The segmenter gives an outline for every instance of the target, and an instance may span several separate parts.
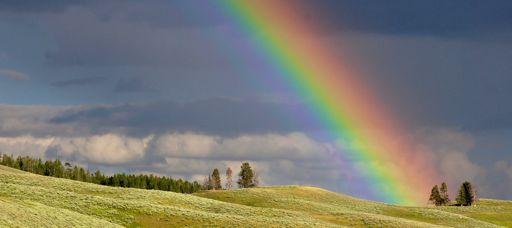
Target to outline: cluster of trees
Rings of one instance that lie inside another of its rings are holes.
[[[448,189],[447,185],[444,181],[439,188],[437,184],[432,188],[431,193],[429,199],[430,202],[437,206],[453,205],[454,206],[471,206],[474,202],[476,198],[476,194],[470,182],[466,181],[461,184],[459,191],[457,195],[455,204],[450,204],[450,201],[448,193]]]
[[[163,177],[152,175],[137,175],[121,173],[110,176],[105,175],[98,170],[92,173],[90,171],[78,166],[73,166],[67,162],[63,163],[58,159],[53,161],[49,160],[43,162],[41,159],[35,159],[28,156],[19,156],[15,159],[12,155],[0,154],[0,165],[6,166],[37,174],[54,177],[70,179],[85,182],[117,187],[122,187],[148,189],[162,190],[183,193],[192,193],[201,190],[201,186],[197,181],[191,182],[180,179],[177,180],[170,177]]]
[[[448,193],[448,188],[446,183],[444,182],[442,182],[440,189],[437,184],[432,188],[429,200],[431,202],[435,205],[438,206],[446,205],[449,204],[450,201]]]
[[[259,185],[259,179],[248,162],[243,162],[239,174],[238,173],[239,178],[237,182],[239,188],[248,188],[255,187]],[[219,169],[215,168],[210,176],[208,175],[203,184],[203,190],[223,190],[222,186],[220,174]],[[233,186],[233,180],[232,178],[233,172],[229,166],[225,172],[226,178],[225,189],[231,189]]]

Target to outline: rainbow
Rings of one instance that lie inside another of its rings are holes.
[[[343,57],[337,55],[314,36],[318,31],[314,24],[300,23],[305,21],[292,5],[298,2],[282,1],[255,1],[225,0],[222,4],[230,19],[234,19],[238,27],[247,35],[251,37],[251,42],[267,59],[296,93],[305,100],[318,118],[339,141],[348,148],[337,152],[358,162],[354,165],[359,173],[367,179],[368,189],[373,189],[379,200],[392,204],[409,205],[425,204],[428,196],[429,188],[436,180],[437,174],[433,171],[425,155],[416,152],[399,123],[377,100],[371,89],[363,84],[353,73],[342,64]]]

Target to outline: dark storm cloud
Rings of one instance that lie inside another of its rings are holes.
[[[322,25],[328,30],[351,30],[363,32],[393,34],[437,35],[444,36],[478,35],[503,30],[510,31],[512,27],[512,2],[507,0],[492,0],[488,1],[472,0],[433,0],[429,1],[409,0],[382,1],[376,0],[326,0],[322,1],[304,0],[290,1],[290,6],[299,9],[304,15],[304,20],[311,20]],[[148,1],[102,1],[64,0],[44,1],[30,0],[26,1],[4,0],[0,2],[0,11],[55,12],[63,12],[71,6],[91,9],[103,21],[108,21],[114,19],[121,19],[127,23],[136,22],[142,22],[150,26],[163,27],[210,27],[225,24],[227,17],[223,13],[220,4],[207,3],[203,1],[168,1],[164,0]]]
[[[22,0],[24,1],[16,0],[2,0],[0,3],[0,11],[29,12],[35,12],[33,13],[42,12],[55,12],[64,10],[69,7],[75,5],[83,5],[87,2],[84,0],[54,0],[50,1],[30,0]]]
[[[139,78],[135,77],[132,78],[120,78],[117,83],[115,87],[114,91],[120,93],[143,92],[150,92],[155,90],[145,81]]]
[[[485,117],[479,121],[475,121],[468,124],[464,126],[465,129],[471,131],[480,131],[499,130],[503,130],[512,129],[512,112],[508,112],[510,113],[492,113],[490,117]]]
[[[199,27],[216,25],[222,22],[224,16],[218,14],[220,9],[220,5],[198,0],[190,0],[186,1],[178,0],[154,0],[148,1],[126,0],[111,0],[107,1],[97,0],[53,0],[49,1],[31,0],[2,0],[0,3],[0,12],[14,12],[18,13],[22,12],[29,13],[60,13],[73,7],[78,8],[87,8],[95,11],[97,16],[105,22],[115,17],[121,17],[128,22],[143,22],[156,27],[180,27],[199,26]]]
[[[512,112],[512,107],[507,103],[512,91],[511,68],[507,61],[511,58],[510,43],[495,45],[479,42],[454,39],[430,39],[423,36],[463,37],[470,38],[476,35],[495,33],[497,36],[512,29],[512,2],[496,0],[492,1],[406,1],[374,1],[370,0],[352,1],[303,1],[304,4],[296,4],[308,19],[324,24],[331,31],[361,31],[357,39],[339,44],[326,42],[325,46],[347,46],[354,49],[347,52],[361,55],[362,68],[374,68],[367,81],[377,83],[384,102],[389,101],[389,106],[400,110],[402,119],[409,118],[411,122],[423,120],[422,125],[443,125],[476,129],[476,124],[498,127],[505,126],[509,118],[499,116]],[[143,102],[155,100],[154,89],[164,96],[195,99],[216,96],[247,97],[252,86],[243,84],[253,78],[273,77],[264,69],[253,70],[260,60],[250,59],[257,54],[238,48],[247,46],[243,38],[232,34],[234,29],[215,3],[204,5],[204,1],[95,1],[84,3],[80,1],[57,1],[44,4],[39,1],[3,1],[4,11],[39,9],[42,13],[53,7],[59,10],[40,17],[40,22],[51,36],[53,45],[58,47],[46,50],[45,63],[54,70],[74,66],[78,73],[87,71],[95,72],[77,74],[85,78],[60,80],[41,74],[36,75],[56,87],[106,84],[91,89],[93,94],[109,94],[122,97],[115,101],[127,102],[134,91]],[[113,85],[107,85],[107,80],[99,80],[93,75],[110,75]],[[92,98],[90,89],[86,91],[75,90],[73,94],[85,93],[80,97]],[[111,97],[105,97],[105,103],[112,103]],[[342,33],[343,38],[355,35]],[[222,94],[226,91],[237,91],[232,94]],[[356,59],[355,54],[346,59]],[[415,36],[400,36],[408,33]],[[119,69],[130,66],[129,70]]]
[[[58,81],[51,83],[52,86],[57,87],[62,87],[79,86],[92,85],[96,84],[100,84],[108,79],[105,77],[85,77],[83,78],[79,78],[66,80]]]
[[[51,16],[48,23],[59,48],[46,51],[45,58],[47,64],[54,66],[81,66],[86,67],[109,66],[159,66],[172,67],[180,69],[187,68],[216,68],[228,65],[229,60],[226,56],[226,51],[219,39],[222,32],[215,28],[208,29],[191,27],[158,29],[143,23],[137,23],[118,18],[104,21],[96,16],[95,11],[81,9],[77,9],[72,12]]]
[[[495,122],[487,127],[501,128],[500,123],[505,123],[507,113],[512,113],[512,106],[510,100],[512,93],[512,67],[508,63],[512,56],[512,42],[481,42],[475,41],[404,36],[375,35],[371,36],[360,35],[352,38],[341,36],[340,41],[332,45],[341,47],[340,53],[351,53],[350,58],[345,63],[358,70],[360,79],[375,89],[374,93],[380,95],[379,101],[391,110],[395,116],[399,116],[401,121],[424,126],[444,126],[476,130],[486,123]]]
[[[322,24],[329,30],[351,30],[363,32],[390,34],[405,34],[455,37],[470,36],[491,35],[495,32],[512,31],[512,2],[507,0],[492,0],[488,1],[472,0],[454,0],[450,1],[440,0],[423,1],[415,0],[396,0],[392,1],[362,0],[353,1],[349,0],[328,0],[324,1],[304,1],[310,13],[305,15],[306,19],[313,19]]]
[[[230,62],[225,47],[227,43],[236,43],[235,38],[229,36],[230,29],[235,29],[233,23],[218,4],[206,3],[202,1],[96,1],[84,3],[72,1],[68,3],[60,2],[50,3],[45,7],[64,8],[57,13],[40,17],[37,21],[50,31],[58,48],[46,51],[46,60],[49,65],[72,66],[162,66],[178,68],[198,68],[227,67]],[[374,1],[370,0],[354,1],[329,1],[309,1],[295,2],[307,20],[313,20],[329,31],[355,31],[365,33],[378,33],[396,35],[410,34],[415,35],[470,38],[484,35],[493,36],[497,33],[512,32],[512,2],[508,1],[424,1]],[[40,1],[31,1],[20,3],[16,1],[7,1],[6,10],[27,9],[45,9]]]
[[[118,129],[127,130],[129,134],[141,135],[156,133],[177,131],[182,132],[188,131],[210,133],[224,135],[233,135],[247,133],[258,133],[304,131],[318,130],[318,124],[311,121],[311,113],[305,106],[277,103],[226,99],[218,98],[184,103],[174,102],[161,102],[149,104],[97,107],[75,111],[68,111],[52,118],[48,123],[55,124],[64,124],[79,125],[88,128],[95,128],[91,132],[103,133]]]

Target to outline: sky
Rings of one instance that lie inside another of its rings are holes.
[[[348,161],[332,158],[332,151],[341,146],[322,137],[325,130],[311,115],[305,100],[293,93],[274,71],[268,70],[257,51],[247,44],[251,38],[240,32],[218,4],[201,1],[74,1],[0,0],[0,152],[35,156],[49,159],[58,158],[108,172],[154,173],[200,181],[214,168],[239,170],[240,161],[250,161],[265,185],[299,184],[316,186],[367,198],[357,176],[345,169]],[[342,63],[358,72],[357,76],[404,125],[417,150],[428,154],[453,192],[464,179],[474,182],[481,197],[512,199],[512,32],[512,2],[507,0],[478,1],[474,0],[430,1],[325,0],[317,1],[295,0],[288,3],[303,15],[304,23],[316,23],[323,29],[315,35],[326,47],[345,56]]]

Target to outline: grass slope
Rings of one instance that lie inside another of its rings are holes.
[[[409,207],[397,206],[363,200],[331,192],[320,188],[295,186],[284,186],[280,187],[266,187],[254,189],[246,189],[234,191],[211,191],[194,194],[199,196],[238,204],[264,208],[277,208],[306,213],[312,217],[337,224],[351,226],[400,226],[404,225],[408,227],[415,222],[418,227],[426,223],[430,226],[435,225],[457,227],[495,227],[499,225],[512,227],[512,201],[504,201],[484,199],[479,200],[476,206],[468,207]]]
[[[358,199],[338,194],[317,188],[292,186],[282,187],[271,187],[230,191],[212,191],[189,195],[160,191],[109,187],[69,180],[36,175],[0,166],[0,226],[21,227],[53,227],[57,226],[74,227],[109,227],[124,226],[135,227],[196,226],[291,227],[305,226],[316,227],[362,226],[429,227],[436,225],[453,226],[494,227],[497,225],[512,226],[512,201],[481,200],[476,207],[457,208],[453,207],[429,208],[392,206]]]

